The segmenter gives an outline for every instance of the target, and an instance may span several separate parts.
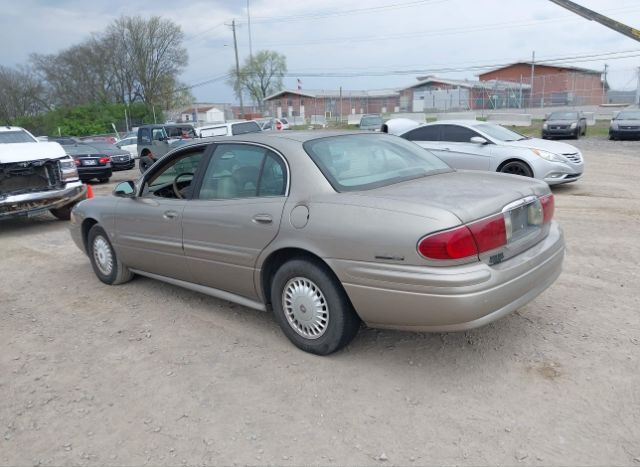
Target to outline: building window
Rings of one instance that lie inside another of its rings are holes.
[[[304,106],[304,100],[301,96],[300,101],[300,106]]]
[[[287,106],[291,107],[292,105],[293,107],[293,101],[291,97],[290,96],[287,100]]]

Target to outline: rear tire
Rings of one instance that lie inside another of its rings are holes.
[[[110,285],[117,285],[127,282],[132,279],[133,273],[118,259],[105,231],[101,226],[96,224],[91,229],[88,234],[87,247],[89,257],[95,274],[104,283]]]
[[[353,308],[342,286],[327,267],[319,262],[303,259],[292,259],[280,267],[273,277],[271,285],[271,299],[276,320],[285,334],[294,345],[307,352],[319,355],[328,355],[348,345],[358,332],[361,321]]]
[[[533,178],[533,173],[530,167],[525,163],[521,161],[510,161],[500,167],[499,172],[523,176]]]

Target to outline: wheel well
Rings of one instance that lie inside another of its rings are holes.
[[[327,264],[327,263],[318,256],[306,250],[298,248],[284,248],[271,253],[264,262],[261,269],[261,287],[265,303],[270,305],[271,301],[271,281],[277,270],[286,262],[294,258],[305,259],[313,262],[328,270],[340,284],[340,282],[335,274]]]
[[[521,159],[513,158],[512,158],[502,162],[497,168],[497,172],[500,172],[505,165],[511,162],[519,162],[527,166],[533,175],[534,171],[532,167],[525,161]]]
[[[142,149],[144,150],[142,151],[140,156],[142,157],[146,156],[152,152],[150,150],[145,148],[146,149]]]
[[[88,238],[89,232],[93,226],[97,224],[98,223],[95,219],[91,218],[86,218],[82,223],[82,231],[81,229],[83,243],[85,250],[86,253],[89,254],[88,249]]]

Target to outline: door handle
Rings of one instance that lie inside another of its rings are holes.
[[[450,151],[451,149],[447,147],[443,147],[442,150],[446,151]]]
[[[173,210],[168,210],[170,211],[166,211],[163,213],[163,217],[166,219],[173,219],[177,217],[179,213],[178,212]]]
[[[259,223],[267,224],[272,222],[273,220],[272,216],[268,214],[256,214],[252,219],[254,222]]]

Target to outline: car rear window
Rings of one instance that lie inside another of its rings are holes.
[[[4,131],[0,132],[0,144],[9,143],[27,143],[38,142],[29,135],[26,131],[20,130],[16,130],[14,131]]]
[[[246,122],[234,124],[232,126],[232,135],[238,135],[250,133],[260,132],[261,130],[260,126],[256,122],[252,121],[250,122]]]
[[[343,135],[316,139],[304,143],[303,147],[336,191],[353,191],[371,189],[439,173],[453,171],[448,165],[428,151],[401,138],[387,135]]]

